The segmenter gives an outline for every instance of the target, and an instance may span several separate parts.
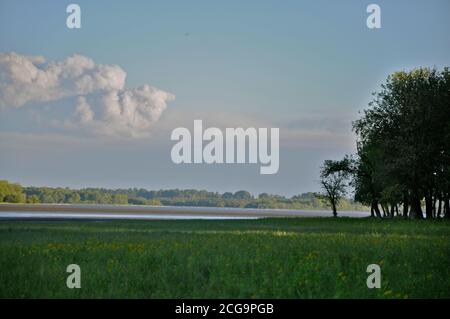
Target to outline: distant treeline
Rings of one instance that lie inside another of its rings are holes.
[[[228,192],[222,193],[191,189],[181,190],[177,189],[165,190],[150,190],[134,188],[124,189],[87,188],[81,189],[38,187],[23,187],[18,184],[13,184],[6,181],[0,181],[0,202],[21,203],[61,203],[110,204],[116,204],[182,206],[215,207],[268,208],[301,209],[328,209],[326,201],[312,193],[306,193],[288,198],[284,196],[274,195],[263,193],[256,197],[247,191]],[[362,205],[345,198],[340,201],[340,210],[368,210]]]

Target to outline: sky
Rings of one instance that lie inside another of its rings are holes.
[[[337,159],[355,151],[355,139],[350,124],[367,105],[371,97],[390,73],[422,66],[450,67],[450,4],[449,0],[413,1],[344,0],[340,1],[98,1],[44,1],[0,0],[0,178],[27,185],[74,187],[141,187],[149,189],[192,188],[223,192],[245,189],[256,195],[263,192],[290,196],[319,189],[319,167],[325,159]],[[259,175],[260,164],[173,164],[170,155],[174,142],[170,140],[171,131],[179,126],[193,130],[193,119],[202,119],[205,127],[276,127],[280,129],[280,166],[277,175]],[[381,29],[370,29],[366,27],[367,5],[377,3],[381,9]],[[72,2],[81,7],[81,29],[68,29],[66,8]]]

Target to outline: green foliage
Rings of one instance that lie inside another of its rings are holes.
[[[25,202],[25,197],[22,192],[22,187],[18,184],[12,184],[5,180],[0,180],[0,202],[21,203]]]
[[[35,195],[31,195],[33,196],[29,196],[26,200],[27,203],[34,204],[39,203],[39,197]]]
[[[447,67],[440,71],[428,68],[419,68],[408,72],[404,71],[393,73],[381,87],[380,91],[375,93],[369,109],[365,110],[362,117],[353,123],[354,130],[358,136],[357,147],[357,155],[352,172],[354,178],[352,184],[355,188],[355,200],[371,206],[373,212],[380,216],[379,204],[387,215],[393,216],[394,208],[398,209],[399,203],[404,205],[403,215],[407,217],[410,206],[409,217],[422,218],[422,200],[425,200],[427,218],[437,217],[441,212],[437,210],[435,202],[444,203],[445,216],[450,217],[450,72]]]
[[[321,195],[319,195],[322,199],[326,199],[332,208],[333,216],[337,217],[337,206],[338,204],[346,193],[348,185],[348,179],[350,175],[352,160],[348,157],[346,157],[342,160],[338,161],[326,160],[321,168],[320,175],[320,182],[325,193]]]
[[[112,203],[115,204],[123,205],[128,204],[128,196],[125,194],[114,194],[112,197]]]

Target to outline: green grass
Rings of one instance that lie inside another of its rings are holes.
[[[314,218],[299,219],[276,219],[232,221],[176,221],[34,222],[0,221],[0,297],[15,298],[80,298],[117,298],[332,298],[450,298],[450,223],[442,221],[422,221]],[[382,273],[382,289],[368,289],[366,267],[371,263],[380,264]],[[82,289],[67,289],[66,284],[66,266],[73,263],[80,265]]]

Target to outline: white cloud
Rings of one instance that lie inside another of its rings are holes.
[[[22,55],[13,53],[0,53],[0,108],[13,107],[21,107],[28,103],[54,101],[65,97],[78,96],[77,104],[74,108],[73,118],[60,121],[54,120],[59,126],[72,130],[83,129],[84,132],[100,135],[134,137],[144,137],[149,135],[153,124],[157,122],[170,100],[174,99],[174,95],[146,84],[136,89],[124,89],[126,73],[120,66],[96,64],[91,58],[79,55],[73,55],[61,61],[53,61],[47,62],[43,57]],[[98,98],[92,98],[96,105],[88,104],[89,97],[95,94]]]
[[[100,90],[119,90],[123,89],[125,82],[126,72],[118,66],[102,65],[96,65],[92,59],[79,55],[73,55],[60,62],[53,61],[47,62],[43,57],[19,55],[13,52],[0,54],[0,107],[20,107],[29,102],[39,102],[56,100],[63,97],[88,94]]]
[[[64,122],[63,126],[70,129],[77,129],[81,128],[100,135],[118,137],[130,137],[137,138],[149,136],[154,125],[159,119],[162,113],[167,108],[167,101],[174,99],[173,95],[164,91],[155,88],[148,85],[144,85],[136,89],[130,90],[113,90],[103,94],[97,104],[95,109],[89,105],[84,97],[79,97],[73,118]]]
[[[75,115],[79,123],[83,124],[88,123],[94,120],[94,113],[87,102],[86,101],[85,97],[79,97],[78,99],[78,103],[75,109]]]

